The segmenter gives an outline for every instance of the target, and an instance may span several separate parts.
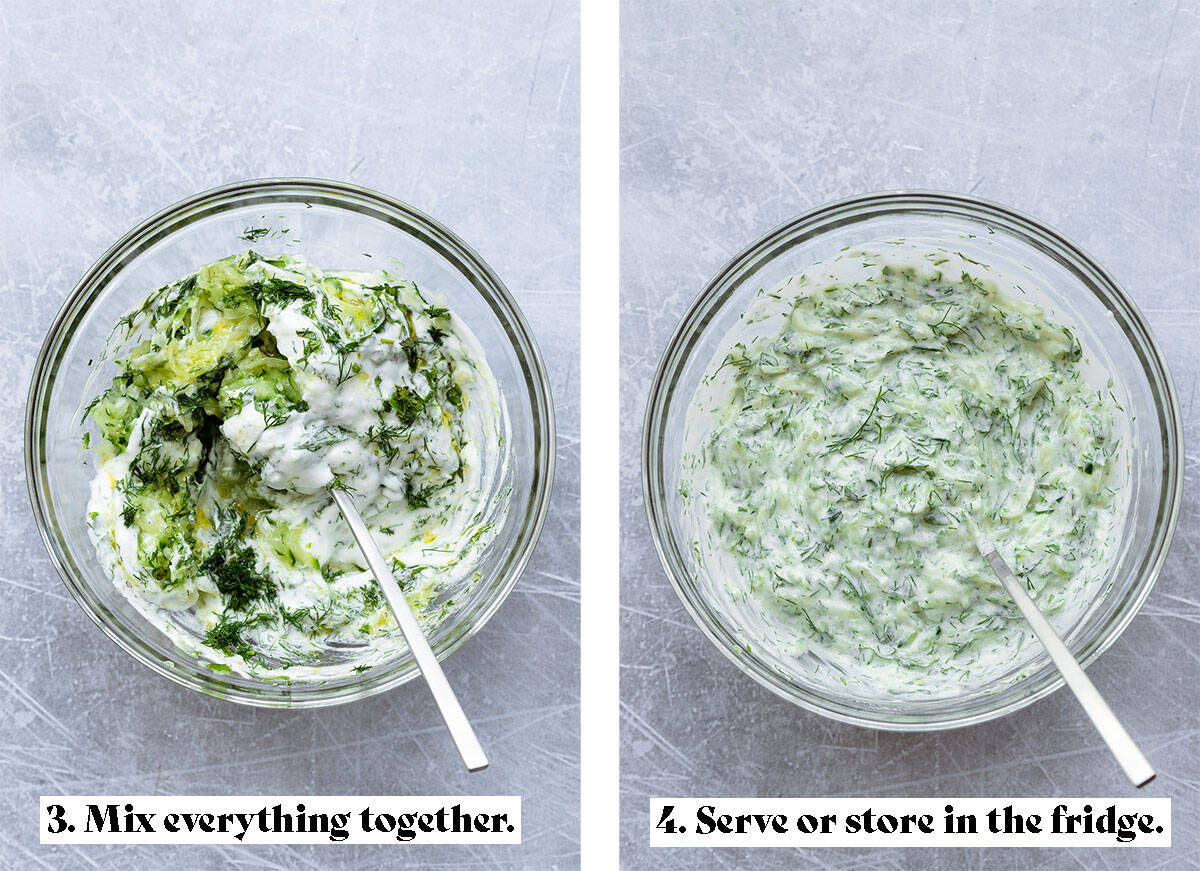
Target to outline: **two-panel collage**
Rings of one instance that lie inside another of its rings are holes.
[[[1193,0],[1116,3],[620,0],[70,3],[0,0],[0,427],[0,812],[0,869],[1169,869],[1200,868],[1200,464],[1186,447],[1200,432],[1200,6]]]

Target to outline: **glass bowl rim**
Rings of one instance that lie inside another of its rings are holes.
[[[774,227],[741,249],[722,266],[692,302],[671,335],[653,377],[646,403],[641,444],[642,492],[653,544],[674,591],[701,632],[741,671],[783,699],[825,717],[858,726],[893,731],[928,731],[964,727],[998,718],[1028,706],[1065,685],[1057,670],[1050,669],[1036,686],[1000,705],[986,706],[965,716],[943,711],[907,719],[892,719],[829,699],[817,691],[797,688],[743,650],[726,628],[713,625],[687,579],[689,575],[672,532],[662,478],[664,465],[655,445],[666,445],[662,428],[676,389],[671,380],[691,355],[692,345],[731,296],[730,283],[763,265],[781,251],[843,225],[883,215],[922,212],[1000,223],[1025,246],[1036,242],[1059,259],[1087,270],[1093,283],[1108,296],[1101,301],[1119,307],[1128,326],[1122,330],[1141,360],[1148,380],[1156,382],[1163,396],[1158,408],[1162,425],[1163,463],[1159,518],[1135,593],[1094,638],[1088,640],[1079,662],[1086,668],[1116,641],[1143,605],[1161,572],[1180,516],[1185,445],[1176,391],[1162,350],[1139,309],[1115,278],[1080,246],[1046,224],[1011,207],[971,195],[924,189],[904,189],[865,193],[822,204]],[[1012,686],[1020,686],[1036,680],[1031,674]]]
[[[239,207],[242,200],[262,196],[266,202],[304,202],[304,194],[323,197],[325,204],[380,221],[381,216],[352,206],[357,203],[398,220],[389,224],[430,246],[440,258],[467,277],[500,322],[514,349],[533,412],[534,460],[529,499],[520,525],[497,578],[496,592],[469,623],[434,646],[439,661],[458,649],[487,623],[511,593],[533,554],[548,514],[554,479],[556,431],[550,381],[540,351],[521,309],[499,277],[473,248],[436,219],[400,200],[359,185],[328,179],[304,177],[269,177],[234,182],[207,189],[173,203],[138,222],[93,262],[64,300],[47,331],[34,363],[27,395],[24,440],[26,486],[38,531],[57,573],[78,606],[109,639],[137,661],[181,686],[235,703],[264,708],[316,708],[346,703],[387,691],[417,677],[419,672],[410,657],[409,667],[371,678],[368,671],[359,680],[333,687],[318,682],[248,687],[225,684],[219,672],[203,673],[203,667],[167,662],[129,643],[84,597],[82,580],[73,575],[53,539],[43,468],[47,464],[38,440],[42,401],[48,394],[62,351],[71,343],[66,328],[87,312],[109,279],[141,253],[139,246],[160,241],[190,223],[187,216],[201,217]],[[158,238],[154,235],[181,218],[186,221]]]

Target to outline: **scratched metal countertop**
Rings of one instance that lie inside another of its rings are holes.
[[[1180,868],[1200,865],[1200,604],[1195,568],[1200,522],[1196,443],[1200,443],[1200,308],[1195,291],[1200,274],[1200,10],[1195,1],[1139,3],[712,4],[701,0],[624,0],[623,13],[622,574],[622,857],[627,869],[755,868]],[[838,724],[792,706],[744,676],[696,628],[671,589],[649,539],[639,476],[640,428],[650,380],[670,334],[691,300],[729,257],[770,228],[814,206],[857,192],[914,187],[969,192],[1019,208],[1059,228],[1110,268],[1135,299],[1162,343],[1179,394],[1188,446],[1183,515],[1164,571],[1137,619],[1089,672],[1160,772],[1144,794],[1174,799],[1172,850],[649,850],[648,798],[653,795],[742,796],[1121,796],[1131,791],[1077,704],[1066,690],[998,722],[941,734],[893,734]]]
[[[578,868],[578,364],[578,13],[574,4],[542,0],[490,4],[360,3],[51,4],[14,0],[0,14],[0,311],[0,593],[0,866],[5,868],[252,867],[431,867]],[[491,755],[492,767],[478,776],[464,773],[421,682],[351,705],[305,712],[248,709],[193,693],[151,673],[105,638],[67,595],[34,528],[23,472],[22,433],[25,397],[34,357],[59,306],[88,265],[136,221],[187,195],[228,181],[274,175],[320,176],[358,182],[409,202],[452,227],[492,265],[523,306],[551,373],[559,437],[553,506],[537,551],[514,592],[482,632],[448,660],[446,669]],[[518,847],[111,847],[51,848],[38,845],[37,796],[45,794],[523,794],[525,843]]]

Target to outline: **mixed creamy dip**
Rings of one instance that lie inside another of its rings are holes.
[[[251,252],[217,261],[155,292],[122,322],[110,343],[118,374],[87,410],[97,466],[88,507],[89,529],[103,564],[136,607],[180,645],[205,657],[213,668],[277,679],[327,678],[368,668],[403,649],[403,639],[330,493],[331,487],[349,490],[428,632],[455,606],[443,592],[464,589],[499,519],[489,496],[503,441],[503,402],[478,342],[445,306],[427,300],[415,284],[384,273],[325,273],[296,255],[266,258]]]
[[[804,662],[836,680],[880,693],[953,694],[1012,670],[1034,642],[1023,619],[975,548],[976,533],[991,537],[1053,623],[1067,629],[1103,585],[1127,462],[1109,381],[1085,378],[1088,361],[1076,335],[1023,295],[1026,291],[986,265],[931,245],[904,243],[850,251],[759,295],[710,366],[688,413],[681,483],[686,516],[695,532],[694,553],[708,574],[724,578],[723,597],[750,648],[763,648],[779,662]]]

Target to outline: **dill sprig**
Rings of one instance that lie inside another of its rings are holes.
[[[868,425],[872,422],[882,396],[886,388],[881,385],[866,417],[855,431],[847,436],[829,443],[826,447],[826,453],[838,452],[863,437]]]
[[[421,396],[407,386],[398,386],[388,400],[388,404],[394,412],[401,426],[405,428],[411,427],[431,399],[431,395]]]
[[[268,624],[273,620],[268,614],[260,614],[244,619],[232,618],[222,612],[216,625],[207,631],[205,638],[205,644],[229,656],[238,656],[248,661],[261,660],[261,656],[246,638],[245,632]]]
[[[201,562],[200,569],[211,577],[224,598],[226,610],[245,611],[256,601],[274,601],[278,595],[277,587],[271,579],[257,569],[254,553],[247,545],[238,546],[228,541],[223,541]]]

